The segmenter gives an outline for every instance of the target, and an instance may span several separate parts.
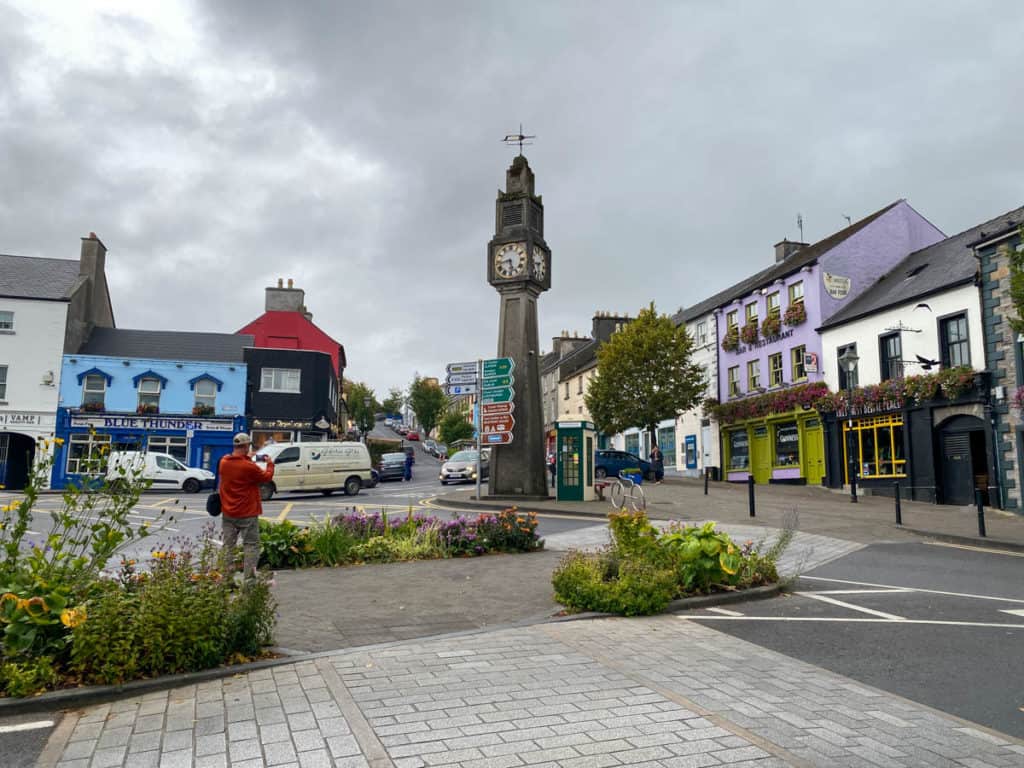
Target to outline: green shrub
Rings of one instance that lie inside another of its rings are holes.
[[[0,663],[0,689],[6,692],[9,696],[22,697],[33,695],[55,685],[59,681],[60,676],[52,658],[48,656],[37,656],[20,661],[9,661]]]
[[[302,567],[315,561],[314,553],[306,531],[289,521],[273,523],[260,518],[259,522],[260,542],[260,565],[273,569]]]
[[[88,607],[88,616],[85,622],[73,630],[69,668],[87,682],[103,684],[117,684],[140,676],[139,654],[141,649],[136,641],[139,630],[137,624],[138,596],[121,584],[110,583],[95,594]]]
[[[500,512],[496,515],[481,514],[476,521],[476,540],[487,549],[512,552],[516,551],[527,552],[543,548],[543,541],[536,536],[538,522],[536,512],[520,513],[516,507],[511,507]]]
[[[619,561],[613,551],[595,553],[574,552],[565,557],[554,572],[553,579],[556,600],[570,609],[615,613],[628,616],[653,614],[662,611],[674,597],[676,591],[675,576],[671,570],[656,567],[638,560]]]
[[[658,546],[668,555],[677,574],[681,591],[685,593],[707,591],[713,586],[735,586],[741,582],[744,556],[727,534],[715,531],[715,522],[709,522],[701,526],[681,526],[674,524],[657,539]]]
[[[355,538],[347,528],[333,523],[330,518],[325,516],[323,520],[312,525],[306,531],[306,537],[310,552],[310,559],[313,563],[329,566],[341,565],[351,560],[353,549],[357,543]]]

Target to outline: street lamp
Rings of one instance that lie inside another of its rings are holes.
[[[364,410],[363,413],[361,426],[363,433],[364,443],[366,443],[368,439],[368,433],[372,426],[370,407],[371,409],[372,398],[367,394],[363,399]]]
[[[852,407],[853,399],[853,381],[859,359],[853,346],[849,346],[838,359],[841,366],[846,373],[846,379],[848,399],[847,414],[848,433],[845,439],[848,459],[847,466],[850,477],[850,485],[851,503],[857,503],[858,499],[856,481],[857,483],[858,458],[854,456],[854,452],[852,443],[853,433]]]

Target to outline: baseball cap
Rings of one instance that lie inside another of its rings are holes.
[[[246,433],[242,432],[234,435],[233,442],[234,446],[247,445],[251,444],[251,437]]]

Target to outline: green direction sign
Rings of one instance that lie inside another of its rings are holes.
[[[502,387],[488,388],[484,387],[481,394],[483,404],[487,404],[511,402],[513,398],[513,391],[512,387]]]
[[[514,368],[514,361],[507,356],[502,358],[489,359],[483,361],[483,376],[488,377],[510,375]]]
[[[485,390],[500,387],[510,387],[513,382],[513,377],[508,375],[498,376],[489,377],[485,376],[482,381],[482,385]]]

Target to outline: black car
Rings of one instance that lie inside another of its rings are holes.
[[[640,469],[645,479],[653,479],[653,471],[650,463],[631,453],[623,451],[602,449],[595,452],[595,477],[599,479],[607,477],[618,477],[623,470],[630,469]]]
[[[381,482],[392,479],[402,480],[404,478],[406,454],[402,452],[400,453],[384,453],[377,468]]]

